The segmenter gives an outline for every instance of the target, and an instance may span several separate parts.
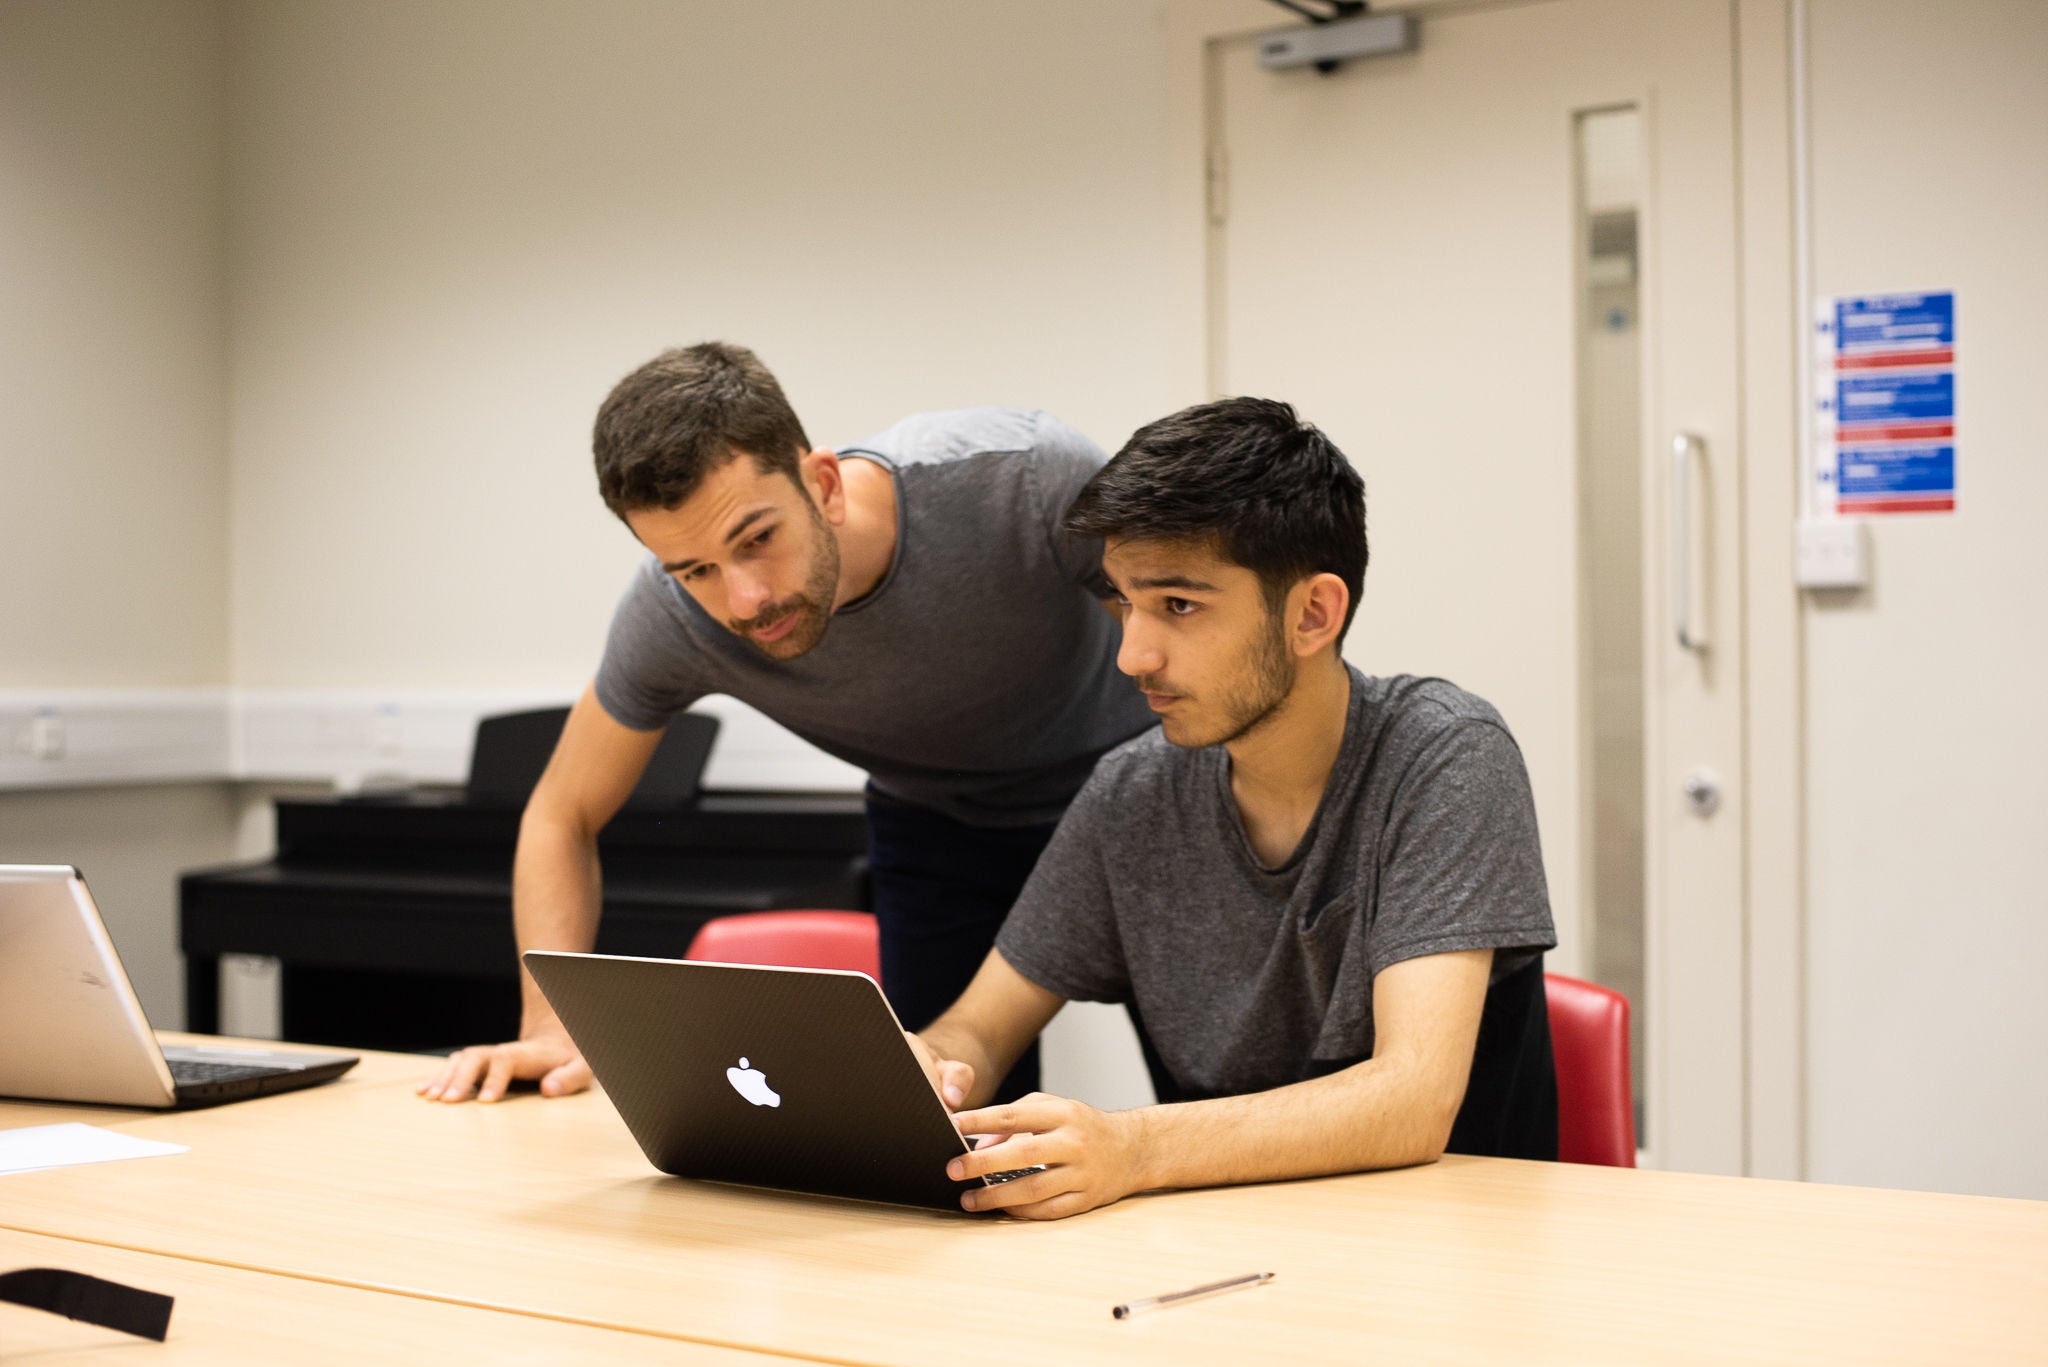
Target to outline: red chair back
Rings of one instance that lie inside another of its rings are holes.
[[[1560,1124],[1559,1161],[1621,1167],[1635,1167],[1636,1149],[1629,1043],[1630,1004],[1625,996],[1600,985],[1548,972],[1545,984],[1557,1079]]]
[[[874,916],[860,912],[829,910],[797,910],[738,914],[712,919],[701,928],[685,953],[685,959],[804,968],[843,969],[861,972],[880,982],[878,933]]]

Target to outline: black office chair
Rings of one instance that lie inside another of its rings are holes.
[[[570,709],[561,707],[487,717],[478,722],[465,794],[470,805],[493,807],[523,807],[540,778],[560,736]],[[696,799],[702,774],[719,729],[717,718],[687,711],[672,718],[661,741],[626,805],[630,808],[660,808],[686,806]]]

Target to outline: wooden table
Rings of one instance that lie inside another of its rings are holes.
[[[0,1230],[0,1270],[49,1265],[176,1297],[168,1338],[162,1345],[25,1308],[0,1303],[0,1362],[56,1364],[98,1357],[137,1364],[249,1364],[254,1367],[339,1361],[441,1367],[462,1359],[498,1364],[620,1363],[696,1367],[761,1367],[784,1360],[613,1330],[342,1287],[314,1281],[31,1234]]]
[[[829,1362],[902,1364],[1251,1361],[1684,1362],[1764,1361],[1969,1362],[2039,1360],[2048,1350],[2048,1204],[1455,1157],[1424,1168],[1258,1187],[1150,1196],[1054,1225],[979,1219],[686,1182],[653,1172],[602,1095],[452,1107],[419,1101],[404,1080],[432,1066],[415,1059],[386,1082],[331,1087],[209,1110],[111,1121],[124,1132],[191,1145],[188,1155],[0,1177],[0,1227],[662,1337]],[[1280,1274],[1272,1285],[1120,1323],[1109,1316],[1116,1301],[1265,1269]]]
[[[0,1304],[0,1363],[24,1360],[67,1362],[103,1355],[112,1360],[202,1364],[360,1362],[441,1367],[465,1354],[496,1364],[620,1363],[698,1367],[757,1367],[784,1359],[607,1327],[577,1324],[511,1309],[487,1309],[414,1294],[398,1295],[187,1257],[135,1251],[77,1239],[0,1229],[0,1270],[51,1265],[176,1297],[168,1339],[162,1345],[22,1307]],[[0,1128],[79,1121],[124,1131],[165,1112],[0,1099]],[[363,1087],[402,1086],[430,1073],[439,1060],[419,1056],[370,1052],[343,1078],[315,1090],[323,1096],[346,1095]],[[158,1032],[165,1044],[200,1042],[292,1051],[299,1046]],[[0,1220],[8,1210],[10,1178],[0,1177]],[[176,1189],[175,1174],[159,1173],[167,1190]]]

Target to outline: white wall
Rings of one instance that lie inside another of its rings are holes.
[[[1959,348],[1959,513],[1874,519],[1875,584],[1864,594],[1812,602],[1807,611],[1810,1088],[1809,1176],[1821,1180],[2048,1198],[2048,1096],[2040,1050],[2048,1031],[2048,890],[2039,855],[2048,821],[2048,713],[2038,694],[2048,666],[2048,542],[2039,524],[2048,496],[2048,410],[2042,407],[2048,279],[2048,6],[2029,0],[1930,5],[1898,0],[1813,0],[1810,13],[1815,288],[1819,294],[1955,289]]]
[[[0,3],[0,689],[191,687],[225,682],[227,662],[224,149],[225,12],[215,0],[5,0]],[[233,819],[218,785],[0,794],[0,861],[73,862],[86,868],[146,1008],[160,1025],[182,1023],[182,986],[173,930],[177,870],[227,858]],[[0,748],[12,751],[19,737],[6,726]]]
[[[397,5],[301,0],[235,8],[230,183],[235,680],[243,685],[574,686],[588,676],[636,548],[595,498],[587,431],[613,381],[664,346],[721,336],[753,345],[777,371],[817,443],[850,440],[915,409],[996,401],[1052,408],[1111,446],[1179,398],[1164,383],[1162,59],[1153,0],[974,5],[435,0]]]
[[[224,682],[226,662],[226,499],[221,10],[207,0],[140,5],[114,0],[5,0],[0,12],[0,519],[0,685],[174,685]]]

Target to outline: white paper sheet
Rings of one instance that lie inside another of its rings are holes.
[[[0,1130],[0,1175],[67,1166],[188,1152],[188,1146],[141,1139],[83,1123],[59,1124]]]

